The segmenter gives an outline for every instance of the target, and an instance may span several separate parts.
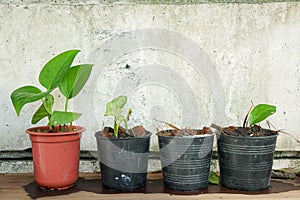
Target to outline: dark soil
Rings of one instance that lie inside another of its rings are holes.
[[[207,127],[203,127],[203,129],[202,130],[192,129],[178,129],[162,131],[159,131],[157,134],[161,136],[176,136],[180,137],[185,136],[193,136],[197,135],[212,134],[212,130],[211,129]]]
[[[69,126],[57,126],[53,129],[49,127],[49,129],[36,129],[35,132],[40,133],[60,133],[69,132],[73,132],[77,131],[77,129],[73,127],[72,130],[73,131],[70,131]]]
[[[247,137],[261,137],[270,136],[278,134],[279,131],[275,131],[268,129],[264,129],[259,126],[255,125],[251,127],[239,127],[231,126],[224,128],[221,129],[221,134],[232,136]]]
[[[137,137],[145,136],[146,132],[143,126],[136,126],[134,127],[130,129],[129,128],[127,132],[125,131],[127,130],[122,127],[119,127],[118,136],[118,138],[122,138]],[[103,137],[110,138],[116,138],[114,134],[114,129],[110,127],[104,127],[104,128],[101,133],[102,138]]]

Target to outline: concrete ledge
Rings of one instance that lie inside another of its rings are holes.
[[[30,150],[24,151],[4,151],[0,152],[0,173],[33,173],[33,167],[32,158]],[[296,171],[300,171],[300,152],[276,152],[274,158],[273,169],[281,169],[288,168],[292,169]],[[89,173],[100,172],[100,168],[95,151],[82,151],[81,154],[80,167],[79,171],[82,173]],[[159,152],[151,152],[149,156],[148,172],[154,172],[161,171],[161,165],[159,156]],[[211,171],[219,171],[217,156],[217,152],[213,152],[211,167]]]
[[[98,0],[46,0],[0,0],[0,4],[57,4],[67,5],[100,4],[114,4],[112,3],[119,4],[172,4],[195,4],[216,3],[241,3],[252,4],[263,3],[284,2],[299,2],[299,0]]]

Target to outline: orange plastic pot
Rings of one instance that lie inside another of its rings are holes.
[[[79,126],[74,126],[75,131],[71,132],[48,133],[44,133],[36,130],[45,130],[50,128],[47,126],[44,126],[27,129],[26,132],[30,135],[30,139],[32,142],[32,152],[34,167],[34,175],[36,183],[43,189],[48,189],[52,190],[57,189],[59,190],[66,189],[74,185],[78,178],[78,174],[80,151],[80,140],[82,133],[85,129]],[[59,127],[54,127],[57,129]]]

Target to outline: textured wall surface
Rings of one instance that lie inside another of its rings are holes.
[[[179,127],[200,128],[213,122],[223,126],[232,125],[240,125],[251,104],[266,103],[277,105],[277,113],[269,119],[278,129],[282,129],[300,140],[300,3],[294,2],[247,4],[210,3],[194,4],[136,4],[131,2],[99,3],[95,1],[34,1],[0,1],[0,112],[0,150],[22,150],[30,147],[30,141],[24,130],[30,126],[31,117],[38,103],[25,106],[18,118],[14,112],[9,96],[12,91],[22,85],[38,84],[39,71],[50,58],[67,49],[80,49],[81,51],[75,62],[95,63],[90,80],[82,92],[71,103],[71,110],[82,112],[83,116],[75,123],[87,127],[82,140],[82,150],[96,150],[94,132],[101,129],[103,121],[108,126],[112,121],[103,117],[106,102],[117,95],[124,94],[128,96],[128,105],[133,111],[131,125],[142,124],[150,131],[155,132],[157,128],[166,128],[154,119],[170,122]],[[282,134],[278,138],[277,150],[300,150],[300,146],[290,136]],[[56,107],[62,110],[64,99],[56,90]],[[153,139],[152,149],[157,148]],[[38,125],[43,125],[47,122],[42,120]]]

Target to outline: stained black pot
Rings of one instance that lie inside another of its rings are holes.
[[[181,137],[167,136],[162,136],[158,134],[160,153],[160,157],[162,166],[163,174],[163,179],[165,187],[175,190],[190,191],[202,189],[207,187],[208,183],[213,142],[214,134],[210,134],[194,136],[185,136]]]
[[[106,138],[101,136],[101,132],[97,132],[95,136],[97,140],[97,145],[100,165],[102,182],[105,187],[122,191],[131,191],[145,186],[146,182],[149,148],[151,132],[146,131],[147,134],[141,137],[121,138]]]
[[[220,170],[221,180],[221,184],[229,188],[234,189],[240,190],[253,191],[262,190],[270,187],[270,181],[273,163],[273,158],[278,134],[262,137],[242,137],[223,135],[221,134],[218,139],[218,153]]]

